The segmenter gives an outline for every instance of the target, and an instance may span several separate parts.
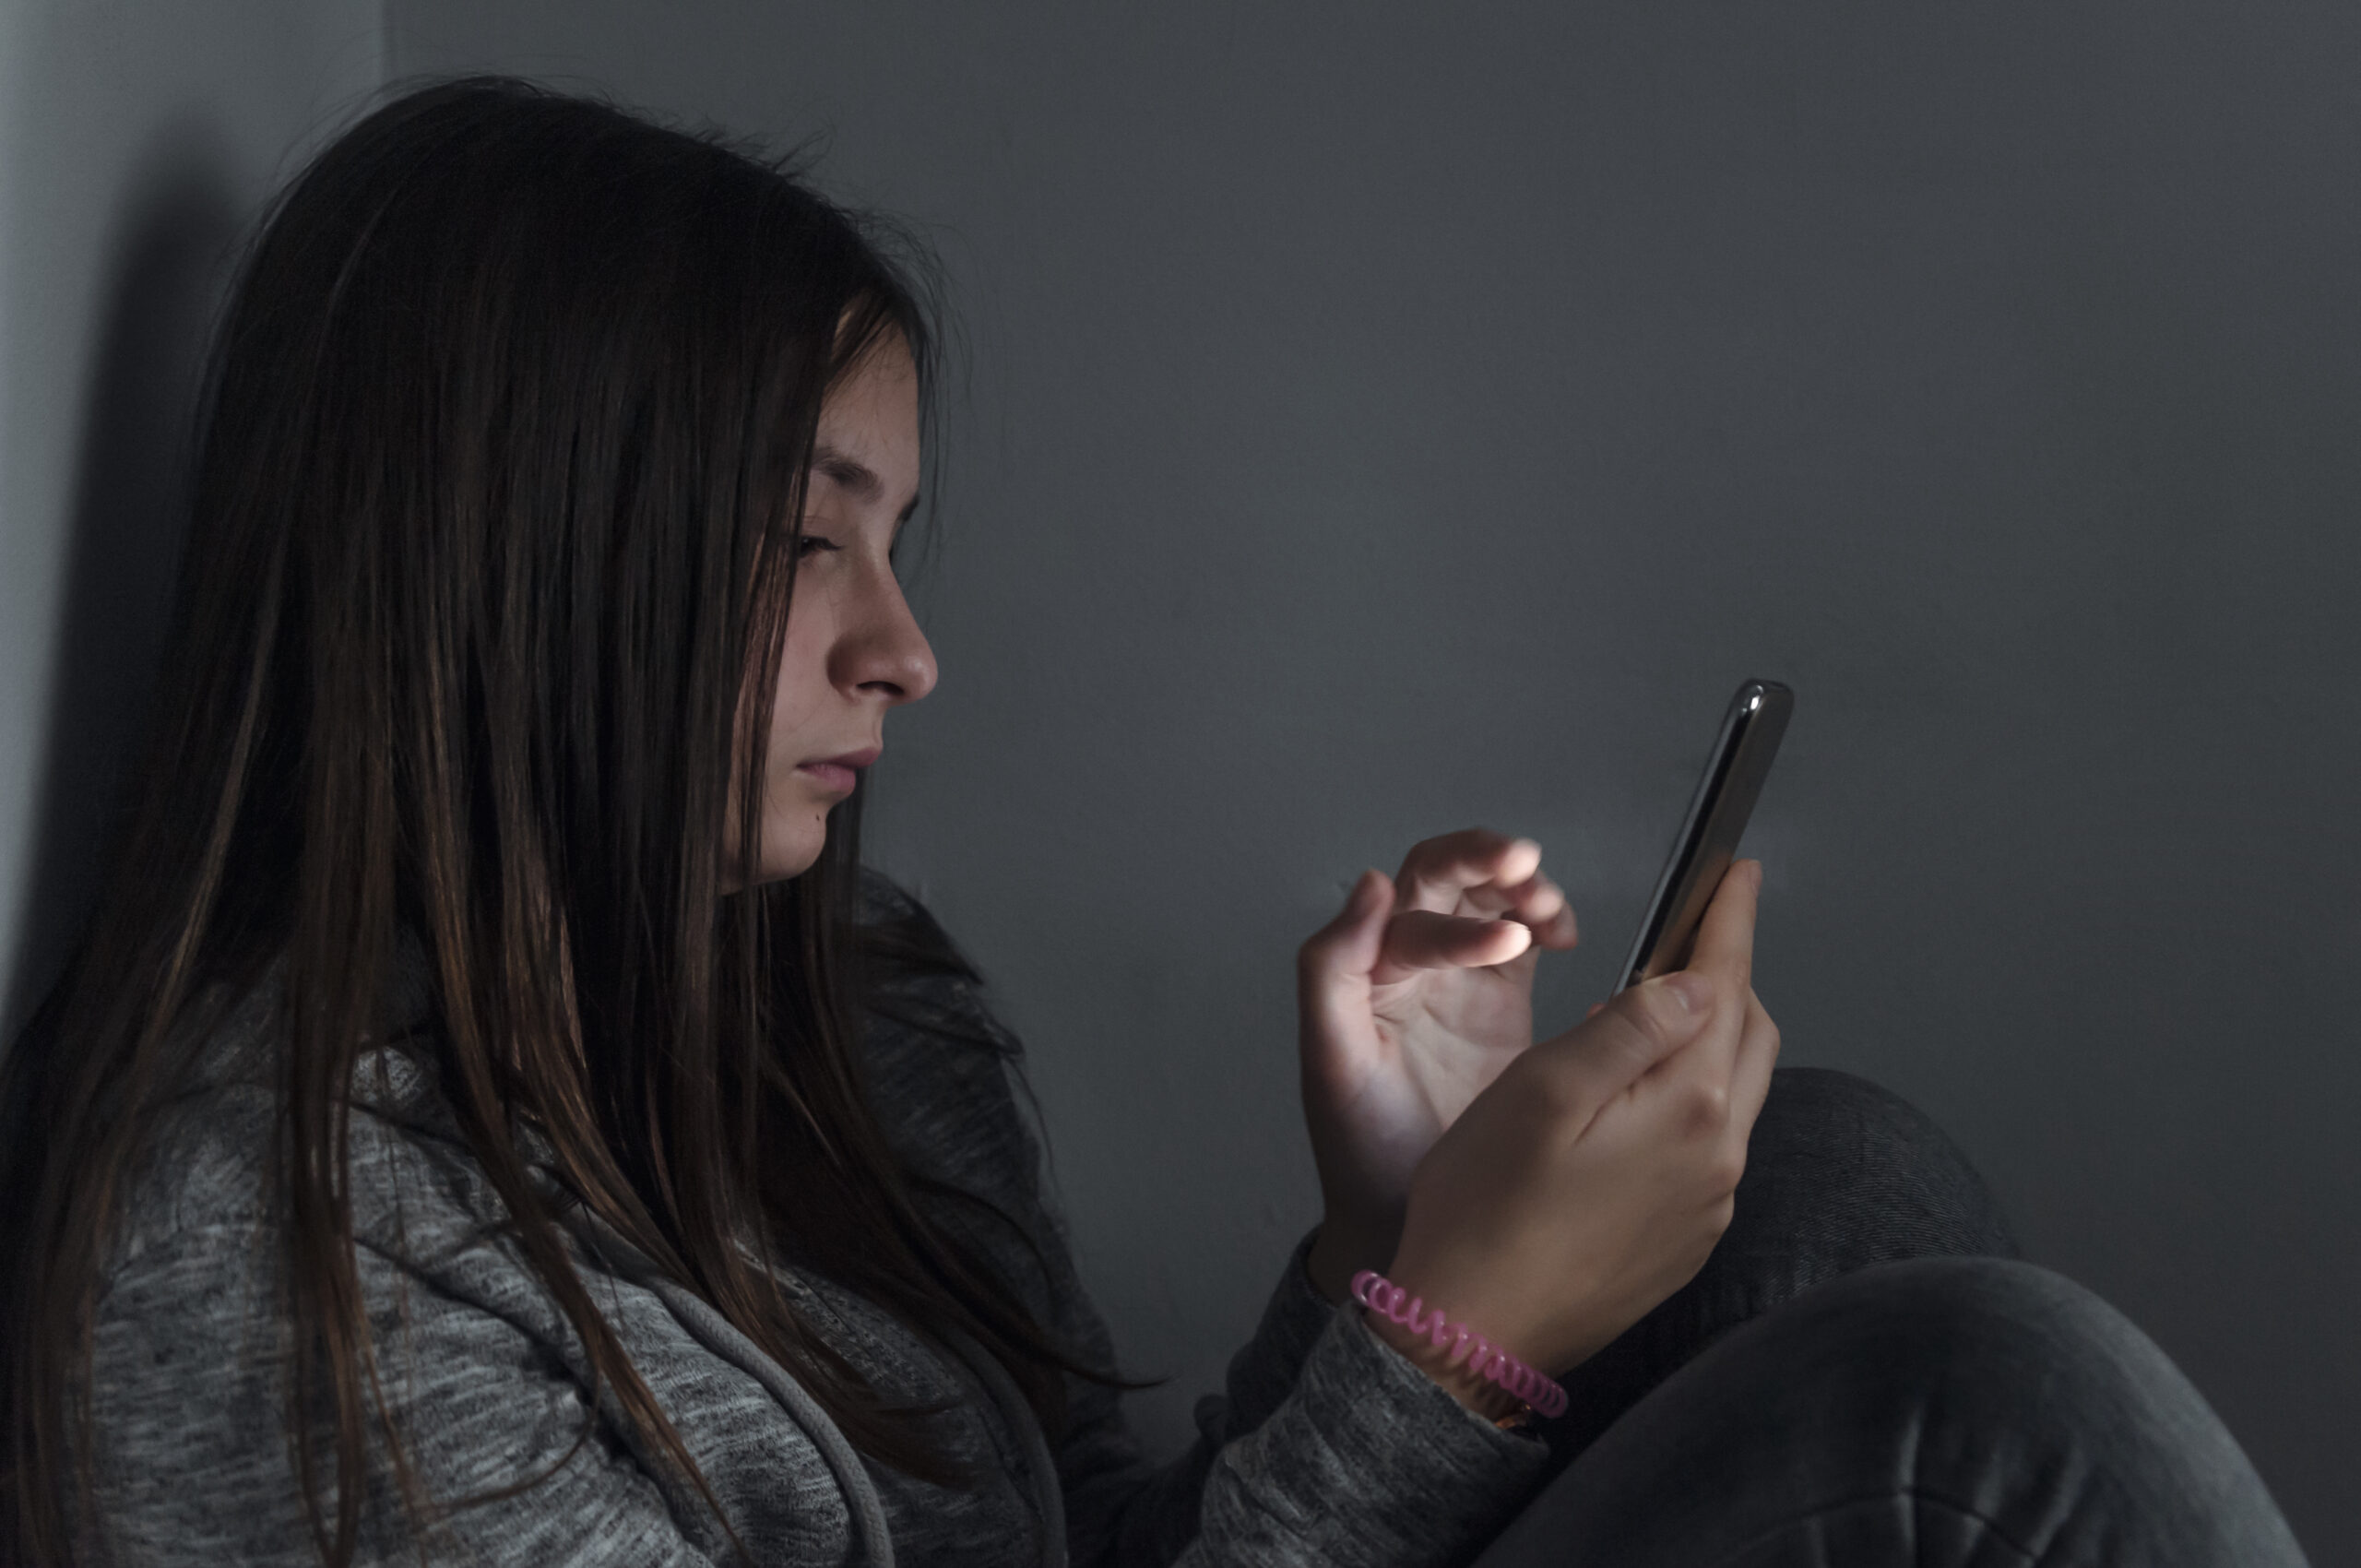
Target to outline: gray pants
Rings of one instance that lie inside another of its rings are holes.
[[[1873,1083],[1828,1069],[1779,1068],[1752,1135],[1731,1226],[1699,1276],[1564,1381],[1572,1403],[1547,1432],[1563,1467],[1477,1562],[1479,1568],[1977,1568],[2304,1564],[2303,1553],[2250,1463],[2196,1389],[2138,1327],[2090,1290],[2023,1257],[1994,1199],[1959,1148],[1923,1113]]]

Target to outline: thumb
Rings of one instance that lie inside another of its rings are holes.
[[[1697,1038],[1707,1022],[1714,1004],[1711,984],[1687,971],[1677,971],[1629,988],[1613,996],[1565,1039],[1580,1042],[1578,1073],[1592,1106],[1602,1105],[1625,1090],[1655,1065]]]
[[[1299,956],[1299,968],[1307,1004],[1333,980],[1365,980],[1376,963],[1382,948],[1387,916],[1394,903],[1394,884],[1382,872],[1367,869],[1354,884],[1340,912],[1302,944]]]
[[[1335,967],[1347,974],[1364,975],[1373,968],[1382,950],[1386,923],[1395,899],[1393,880],[1375,869],[1365,870],[1350,890],[1345,906],[1329,928],[1335,932],[1336,940],[1331,953]]]

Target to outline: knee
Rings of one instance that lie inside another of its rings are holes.
[[[2008,1366],[2045,1381],[2059,1367],[2084,1368],[2117,1358],[2129,1347],[2161,1355],[2134,1324],[2105,1299],[2059,1272],[2019,1259],[1950,1255],[1898,1260],[1858,1271],[1825,1285],[1788,1309],[1796,1314],[1795,1333],[1886,1351],[1889,1366],[1864,1370],[1870,1379],[1892,1372],[1893,1362],[1975,1370],[1979,1376]]]
[[[1732,1231],[1738,1252],[1760,1243],[1787,1255],[1820,1260],[1823,1277],[1877,1262],[1931,1255],[2022,1256],[2021,1249],[1997,1199],[1961,1147],[1927,1114],[1895,1093],[1859,1075],[1821,1067],[1777,1068],[1750,1139],[1746,1170],[1736,1197]]]
[[[2064,1482],[2071,1471],[2238,1475],[2246,1461],[2202,1396],[2151,1337],[2099,1295],[2059,1273],[2019,1259],[1923,1256],[1863,1269],[1814,1289],[1753,1325],[1762,1341],[1750,1351],[1731,1348],[1763,1377],[1799,1390],[1833,1422],[1867,1435],[1880,1431],[1910,1433],[1921,1466],[1973,1472],[2003,1443],[2035,1474]]]
[[[1948,1430],[1986,1445],[2037,1414],[2047,1432],[2072,1423],[2070,1413],[2119,1412],[2177,1374],[2153,1343],[2105,1300],[2058,1273],[2021,1260],[1986,1257],[1921,1257],[1883,1263],[1825,1282],[1762,1315],[1699,1359],[1731,1360],[1739,1378],[1779,1384],[1810,1422],[1844,1428],[1867,1443],[1884,1431],[1924,1431],[1928,1412],[1941,1412]]]
[[[1821,1364],[1849,1361],[1845,1393],[1856,1406],[1881,1401],[1908,1442],[1913,1471],[1956,1496],[1981,1496],[2019,1522],[2013,1534],[2044,1562],[2157,1561],[2163,1542],[2175,1562],[2302,1564],[2305,1556],[2250,1460],[2197,1388],[2152,1338],[2100,1296],[2060,1274],[2018,1259],[1919,1258],[1864,1271],[1794,1305],[1800,1314],[1816,1316]]]
[[[1556,1489],[1556,1522],[1585,1527],[1601,1540],[1648,1543],[1647,1561],[1762,1561],[1774,1525],[1819,1526],[1843,1508],[1884,1496],[1931,1498],[1983,1521],[2021,1547],[2010,1561],[2153,1562],[2164,1540],[2188,1552],[2173,1561],[2298,1563],[2304,1561],[2250,1464],[2187,1378],[2144,1334],[2102,1298],[2059,1274],[2019,1259],[1952,1256],[1900,1259],[1831,1280],[1721,1337],[1613,1422]],[[1665,1506],[1662,1498],[1704,1486],[1720,1493],[1715,1511]],[[1918,1514],[1903,1514],[1902,1556],[1909,1556]]]
[[[1811,1291],[1762,1322],[1794,1353],[1811,1362],[1834,1407],[1859,1410],[1890,1404],[1915,1424],[1928,1411],[1943,1411],[1954,1441],[1974,1446],[2011,1432],[2015,1443],[2053,1442],[2058,1450],[2043,1467],[2088,1460],[2139,1435],[2175,1431],[2215,1444],[2228,1441],[2201,1396],[2160,1348],[2106,1300],[2062,1274],[2020,1259],[1924,1256],[1862,1269]]]
[[[1870,1079],[1838,1069],[1788,1065],[1774,1070],[1755,1131],[1756,1143],[1791,1147],[1817,1158],[1861,1162],[1879,1153],[1952,1157],[1956,1148],[1936,1122],[1906,1099]]]

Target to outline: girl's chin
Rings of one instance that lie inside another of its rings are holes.
[[[816,863],[825,847],[825,824],[821,824],[822,831],[815,835],[807,851],[768,858],[760,868],[756,880],[756,886],[789,880],[801,874]],[[722,897],[744,890],[730,881],[730,873],[724,872],[721,889]]]

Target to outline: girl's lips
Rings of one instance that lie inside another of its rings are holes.
[[[853,768],[830,762],[813,762],[799,765],[797,771],[805,773],[829,788],[846,793],[851,793],[858,786],[858,774]]]

